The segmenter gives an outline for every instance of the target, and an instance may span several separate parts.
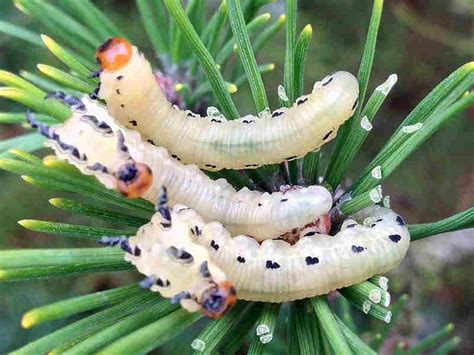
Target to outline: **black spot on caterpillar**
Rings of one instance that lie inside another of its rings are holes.
[[[156,281],[156,285],[160,287],[169,287],[170,285],[170,281],[168,280],[163,281],[161,278],[158,278]]]
[[[333,132],[333,130],[329,131],[323,138],[323,141],[327,139]]]
[[[319,263],[319,258],[310,256],[307,256],[305,259],[306,264],[309,265],[314,265]]]
[[[146,139],[151,139],[174,154],[178,155],[186,163],[193,163],[207,170],[255,168],[263,165],[283,162],[287,156],[302,156],[326,143],[323,139],[324,134],[331,129],[337,130],[353,113],[353,104],[359,93],[358,82],[352,74],[345,72],[337,72],[314,85],[312,93],[298,99],[291,108],[277,110],[272,113],[263,113],[261,117],[243,118],[232,121],[222,116],[211,116],[189,121],[188,117],[198,117],[188,111],[172,108],[158,84],[151,66],[144,56],[140,56],[137,48],[133,46],[129,62],[117,70],[103,69],[100,77],[101,85],[99,96],[106,101],[109,112],[121,123],[129,126],[128,117],[133,117],[138,123],[137,128]],[[118,75],[125,76],[121,81],[115,80]],[[330,79],[331,86],[322,87]],[[292,137],[292,144],[287,143],[288,137]],[[252,123],[251,128],[242,123]],[[279,116],[278,120],[271,119]]]
[[[182,203],[194,208],[207,220],[217,220],[225,224],[232,234],[245,234],[254,236],[258,240],[277,237],[294,228],[299,228],[313,222],[328,212],[332,205],[332,195],[322,186],[314,186],[293,190],[268,194],[243,189],[238,192],[223,179],[213,181],[205,175],[194,165],[184,165],[172,158],[164,148],[154,146],[142,140],[138,132],[125,129],[116,122],[99,102],[84,98],[83,102],[87,112],[73,112],[73,116],[53,129],[44,125],[36,126],[40,132],[50,139],[47,144],[54,149],[59,158],[67,160],[85,174],[94,176],[108,188],[117,189],[120,182],[132,181],[134,176],[132,172],[137,173],[136,164],[150,166],[152,178],[149,187],[138,195],[154,203],[163,185],[167,185],[172,205]],[[112,131],[111,135],[103,135],[80,117],[85,114],[95,116],[99,121],[107,124]],[[108,174],[88,169],[98,163],[107,169]],[[167,221],[160,221],[164,229],[168,227]],[[76,157],[88,158],[86,162]],[[279,203],[283,199],[287,199],[287,203]]]
[[[105,174],[108,174],[108,168],[99,163],[95,163],[91,166],[87,166],[87,170],[88,169],[92,171],[97,171],[101,172]]]
[[[365,249],[364,247],[360,246],[352,245],[351,250],[355,253],[360,253],[364,251]]]
[[[170,246],[166,251],[168,256],[173,260],[179,263],[189,264],[193,262],[194,259],[192,255],[188,252],[183,249],[179,249],[173,246]]]
[[[219,249],[219,245],[213,240],[212,239],[210,244],[213,249],[217,251]]]
[[[130,120],[129,123],[133,126],[135,127],[138,126],[138,122],[135,120]]]
[[[397,216],[397,218],[396,219],[398,224],[403,227],[404,225],[405,227],[405,223],[402,217],[401,216]]]
[[[400,241],[401,237],[400,235],[396,234],[392,234],[388,236],[390,237],[389,238],[392,242],[397,243]]]
[[[304,97],[306,98],[298,99],[297,101],[297,105],[301,105],[309,100],[307,99],[309,98]]]
[[[237,259],[238,262],[241,263],[245,263],[245,258],[241,256],[238,256]]]
[[[278,263],[271,260],[267,260],[265,264],[265,267],[268,269],[276,269],[280,268],[280,265]]]
[[[330,77],[324,82],[323,82],[322,86],[325,86],[332,82],[333,78],[331,77]]]

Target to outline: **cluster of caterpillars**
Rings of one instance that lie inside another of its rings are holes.
[[[141,284],[171,299],[190,311],[202,310],[210,318],[219,318],[235,303],[237,298],[256,301],[283,302],[318,295],[365,280],[373,275],[388,271],[397,266],[405,256],[410,240],[408,231],[402,219],[391,210],[377,206],[362,211],[343,222],[337,234],[329,235],[331,223],[328,213],[333,203],[331,194],[321,186],[312,186],[268,194],[246,189],[237,192],[224,180],[211,181],[195,166],[182,163],[195,163],[201,168],[213,170],[224,168],[255,168],[268,163],[296,159],[315,149],[315,145],[307,144],[311,137],[318,147],[336,134],[338,126],[351,116],[357,104],[358,86],[354,76],[344,72],[338,72],[316,83],[311,94],[298,99],[292,108],[276,110],[261,117],[246,117],[231,121],[220,115],[194,120],[200,116],[189,111],[182,111],[170,104],[157,84],[150,65],[142,55],[124,39],[114,38],[99,48],[97,55],[101,68],[95,75],[101,79],[100,87],[88,98],[79,99],[59,93],[50,96],[68,104],[75,113],[65,123],[52,128],[37,122],[32,114],[28,115],[29,123],[46,137],[58,156],[77,166],[83,173],[96,176],[106,187],[116,189],[131,198],[142,197],[156,204],[156,212],[149,223],[141,227],[135,237],[111,236],[102,238],[101,244],[121,247],[129,261],[147,278]],[[279,121],[288,126],[297,115],[301,121],[295,133],[297,142],[303,142],[297,150],[287,151],[292,144],[287,144],[278,136],[267,132]],[[181,144],[190,138],[180,132],[193,133],[199,138],[209,130],[207,124],[215,125],[214,136],[205,136],[204,140],[214,144]],[[222,134],[235,135],[237,144],[221,145]],[[193,157],[187,150],[198,147],[202,156]],[[369,226],[357,223],[370,217],[376,221]],[[107,108],[94,99],[99,97],[106,100]],[[188,125],[201,122],[184,130],[180,125]],[[171,136],[172,143],[162,139]],[[152,101],[139,101],[142,96]],[[121,123],[132,129],[122,128]],[[150,95],[142,95],[148,89]]]

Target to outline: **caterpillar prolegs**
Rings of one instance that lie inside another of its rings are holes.
[[[195,211],[182,205],[177,205],[170,211],[162,205],[149,223],[141,227],[136,236],[129,238],[128,252],[125,258],[136,266],[139,271],[147,276],[152,290],[181,302],[182,306],[192,312],[202,308],[215,319],[235,301],[235,290],[239,299],[255,301],[278,302],[290,301],[328,293],[330,291],[358,283],[380,273],[386,272],[396,267],[404,258],[410,244],[410,236],[402,218],[389,209],[377,206],[368,208],[344,221],[339,232],[333,236],[321,234],[302,237],[294,246],[280,240],[266,240],[260,245],[255,239],[245,236],[232,237],[220,222],[205,223]],[[368,218],[374,221],[369,227],[359,223]]]
[[[37,122],[30,116],[30,121],[49,139],[48,143],[55,151],[58,157],[67,160],[81,170],[84,174],[93,175],[108,188],[120,190],[130,197],[140,196],[154,203],[162,186],[167,186],[171,206],[180,203],[192,207],[207,221],[221,221],[233,235],[242,234],[249,235],[259,240],[277,237],[294,228],[299,228],[311,223],[329,211],[332,205],[332,196],[323,186],[313,186],[269,194],[250,190],[246,188],[237,191],[223,179],[213,181],[204,174],[194,165],[184,165],[169,155],[166,149],[144,142],[138,132],[125,129],[112,118],[101,104],[86,97],[80,99],[55,95],[72,105],[73,115],[65,123],[51,128]]]
[[[267,164],[277,163],[302,157],[335,137],[339,126],[352,116],[356,106],[359,93],[359,87],[356,78],[348,72],[337,72],[316,83],[311,94],[299,98],[291,108],[281,108],[258,118],[250,115],[234,120],[228,120],[222,115],[203,117],[190,111],[183,111],[168,102],[165,95],[157,83],[150,64],[138,49],[122,38],[113,38],[102,45],[97,52],[97,58],[103,70],[100,74],[100,89],[97,95],[106,101],[109,113],[125,126],[138,131],[150,142],[166,148],[169,152],[185,163],[193,163],[206,170],[235,169],[251,169]]]

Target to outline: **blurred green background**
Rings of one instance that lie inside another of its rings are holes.
[[[347,176],[355,177],[377,152],[404,117],[438,82],[459,66],[473,59],[474,4],[468,0],[420,0],[402,1],[386,1],[374,68],[369,91],[384,81],[392,73],[398,73],[398,82],[377,116],[373,130]],[[473,271],[474,231],[469,230],[439,239],[433,238],[416,243],[401,267],[391,275],[391,291],[395,299],[403,292],[411,293],[412,299],[392,342],[404,339],[412,342],[448,322],[456,323],[456,334],[462,336],[463,343],[459,353],[472,354],[474,350],[473,330],[474,316],[472,304],[474,291],[471,275]],[[474,193],[473,136],[474,110],[471,110],[438,132],[402,165],[384,184],[384,194],[390,195],[392,206],[411,223],[435,221],[472,206]],[[308,58],[306,77],[306,93],[314,82],[333,70],[348,70],[356,74],[365,38],[372,4],[370,0],[299,0],[299,28],[309,23],[313,26],[313,37]],[[37,282],[0,284],[0,353],[10,350],[60,326],[59,322],[43,325],[30,331],[21,330],[19,323],[22,313],[33,307],[64,298],[121,285],[134,276],[122,273]],[[16,176],[0,171],[0,248],[16,248],[84,246],[88,243],[24,231],[16,222],[25,218],[49,219],[81,224],[81,218],[61,213],[48,204],[48,199],[62,194],[41,190],[25,183]],[[24,69],[35,72],[37,63],[58,63],[48,52],[0,34],[0,68],[15,72]],[[138,45],[152,58],[150,45],[143,30],[133,1],[117,0],[95,1],[116,23],[126,28],[133,42]],[[285,38],[283,30],[259,56],[259,63],[274,62],[277,69],[263,78],[274,109],[277,104],[277,87],[283,80]],[[0,19],[42,30],[16,10],[8,0],[0,1]],[[247,90],[243,89],[235,95],[241,113],[248,113],[253,105]],[[0,126],[0,139],[17,135],[22,129],[16,126]],[[277,17],[286,9],[282,2],[263,8]],[[409,23],[405,8],[416,16],[415,26]],[[0,101],[0,113],[16,105]],[[470,49],[465,46],[465,42],[470,43]]]

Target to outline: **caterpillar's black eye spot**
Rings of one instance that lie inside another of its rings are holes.
[[[271,117],[277,117],[283,115],[283,111],[275,111],[273,112]]]
[[[287,202],[288,200],[286,197],[285,199],[281,199],[280,202]]]
[[[222,123],[222,121],[218,120],[213,118],[212,120],[211,118],[211,122],[220,123]]]
[[[401,240],[401,236],[397,234],[393,234],[388,236],[391,241],[395,243],[397,243]]]
[[[211,247],[217,251],[219,249],[219,245],[213,240],[211,240],[211,244],[210,242]]]
[[[121,109],[122,108],[125,108],[125,105],[124,104],[120,104]]]
[[[267,260],[266,263],[266,268],[269,269],[276,269],[280,268],[280,265],[276,262],[269,260]]]
[[[285,158],[285,160],[290,161],[297,158],[297,155],[293,156],[292,156]]]
[[[119,96],[121,93],[119,89],[116,89],[116,92]]]
[[[360,246],[352,245],[352,247],[351,248],[354,253],[360,253],[364,251],[365,249],[364,247]]]
[[[149,139],[147,139],[147,142],[155,146],[156,145],[153,140]]]
[[[217,166],[215,165],[209,164],[205,164],[206,167],[211,168],[217,168]]]
[[[308,102],[308,98],[306,97],[304,98],[302,98],[298,99],[296,103],[298,104],[296,105],[300,105],[306,102],[307,100]]]
[[[331,77],[323,83],[322,86],[326,86],[327,85],[333,81],[333,77]]]
[[[384,220],[382,219],[377,219],[376,222],[380,222]]]
[[[311,231],[306,233],[305,232],[304,237],[314,236],[316,233],[316,231]]]
[[[121,80],[125,77],[122,75],[120,75],[116,77],[117,80]]]
[[[346,226],[347,229],[352,228],[358,225],[355,223],[354,224],[350,224]]]
[[[397,223],[401,226],[403,226],[401,227],[405,226],[405,222],[401,216],[397,216],[396,219]]]
[[[246,261],[244,257],[240,256],[238,256],[237,259],[238,262],[241,263],[245,263],[245,261]]]
[[[137,176],[138,170],[135,164],[131,163],[132,164],[127,164],[121,167],[118,172],[118,178],[120,181],[127,182],[134,181]]]
[[[138,125],[138,122],[135,120],[130,120],[129,123],[131,124],[135,127],[139,126]]]
[[[319,258],[310,256],[307,256],[305,260],[307,265],[314,265],[319,263]]]
[[[354,103],[352,107],[352,111],[353,110],[357,107],[359,99],[357,98]]]
[[[261,207],[263,204],[259,202],[258,205],[258,207]]]
[[[326,140],[333,132],[333,130],[329,131],[323,138],[323,140]]]
[[[180,161],[181,160],[177,155],[173,154],[171,156],[177,160]]]

